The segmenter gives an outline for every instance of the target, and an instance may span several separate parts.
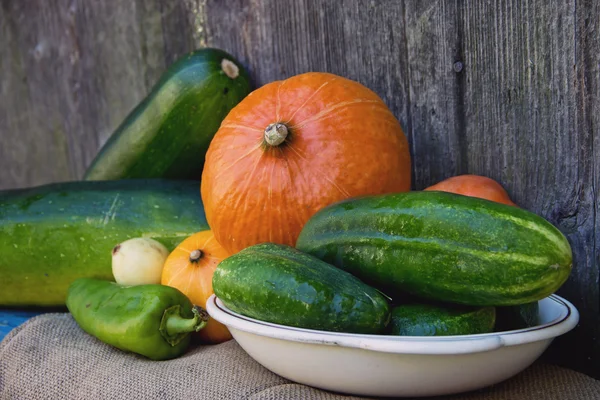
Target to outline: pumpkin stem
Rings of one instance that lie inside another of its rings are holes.
[[[202,251],[198,249],[195,250],[194,250],[190,253],[190,257],[189,258],[191,262],[197,262],[202,256]]]
[[[264,139],[267,144],[273,146],[277,146],[283,143],[286,139],[289,133],[288,129],[284,124],[280,123],[274,123],[267,126],[264,132]]]

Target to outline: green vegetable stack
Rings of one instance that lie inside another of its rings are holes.
[[[358,310],[341,306],[340,295],[332,292],[345,277],[343,270],[360,279],[361,285],[344,286],[344,296],[357,299],[370,288],[391,297],[391,323],[384,328],[388,334],[425,336],[487,333],[499,328],[510,330],[535,325],[537,321],[537,302],[556,291],[568,278],[572,262],[571,247],[561,232],[541,217],[519,208],[478,198],[434,191],[422,191],[349,199],[329,206],[316,213],[304,226],[296,245],[301,254],[281,248],[275,258],[264,244],[253,246],[223,261],[213,278],[215,292],[225,305],[242,314],[276,323],[325,330],[339,330],[334,321],[354,320],[356,324],[376,315],[374,309]],[[342,328],[347,332],[364,332],[357,325]],[[307,264],[301,269],[295,265],[300,256]],[[324,274],[308,276],[307,272],[321,269]],[[371,329],[382,332],[381,325],[374,324]],[[375,298],[379,304],[386,298],[378,294]],[[332,272],[331,266],[339,267],[339,273]],[[501,319],[496,324],[496,308]],[[316,258],[326,263],[315,263]]]
[[[199,191],[199,182],[207,149],[223,119],[251,90],[250,79],[244,67],[228,53],[219,49],[205,48],[186,54],[168,68],[145,99],[128,115],[104,145],[86,172],[83,181],[74,181],[0,192],[0,282],[0,306],[67,306],[74,318],[85,331],[118,348],[158,360],[172,358],[182,354],[190,343],[190,332],[202,329],[206,323],[207,313],[192,305],[186,296],[174,288],[145,282],[159,283],[165,257],[185,238],[208,228]],[[124,286],[110,282],[114,280],[133,283],[137,286]]]
[[[530,327],[538,323],[538,301],[557,291],[566,282],[572,267],[572,250],[564,234],[543,218],[516,206],[498,184],[469,176],[445,185],[462,188],[469,181],[495,189],[498,201],[439,191],[444,185],[428,190],[350,198],[348,188],[359,180],[369,188],[381,178],[379,194],[410,188],[410,156],[399,125],[380,99],[369,90],[329,74],[304,74],[286,86],[282,81],[250,95],[249,73],[230,55],[219,49],[203,49],[187,55],[170,67],[146,98],[132,111],[104,145],[81,181],[0,192],[0,277],[0,304],[14,306],[66,306],[82,330],[117,348],[159,361],[177,357],[187,350],[193,334],[206,326],[208,315],[179,290],[161,284],[169,254],[185,239],[208,228],[204,211],[213,225],[210,234],[224,250],[221,262],[198,263],[205,249],[193,242],[182,254],[195,280],[199,275],[209,282],[192,282],[203,287],[195,301],[203,302],[213,291],[231,310],[263,321],[308,329],[361,334],[425,336],[474,334]],[[390,166],[365,179],[357,166],[345,167],[355,150],[378,148],[367,160],[385,159]],[[253,245],[245,248],[230,232],[237,229]],[[243,220],[260,206],[267,218]],[[207,190],[219,193],[201,204]],[[404,179],[398,179],[396,166],[403,166]],[[331,205],[341,192],[349,198]],[[213,173],[211,185],[206,184],[207,169]],[[241,186],[246,189],[236,197],[231,191]],[[393,127],[392,134],[382,135],[385,126]],[[332,164],[324,166],[314,152]],[[246,96],[252,101],[238,105]],[[288,244],[275,243],[277,236]]]

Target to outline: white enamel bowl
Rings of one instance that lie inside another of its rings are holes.
[[[574,328],[579,320],[578,311],[571,303],[555,294],[539,301],[541,325],[526,329],[485,334],[438,337],[419,337],[348,334],[302,329],[268,323],[243,316],[228,310],[220,300],[213,295],[207,302],[207,311],[216,320],[227,326],[238,343],[256,361],[275,373],[290,380],[322,389],[349,394],[368,396],[410,397],[444,395],[479,389],[508,379],[531,365],[547,348],[555,337],[562,335]]]

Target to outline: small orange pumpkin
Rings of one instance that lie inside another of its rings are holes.
[[[378,95],[359,83],[333,74],[310,72],[267,84],[251,93],[228,114],[210,144],[201,181],[201,193],[207,220],[219,243],[232,254],[249,246],[263,242],[271,242],[293,246],[304,224],[316,212],[327,205],[350,197],[408,191],[411,184],[411,162],[407,140],[399,122]]]
[[[441,191],[459,194],[467,196],[482,198],[488,200],[513,206],[517,206],[509,197],[508,193],[499,183],[492,179],[487,177],[476,175],[462,175],[449,178],[425,189],[425,191]]]
[[[209,230],[196,233],[182,241],[170,254],[167,258],[164,265],[161,280],[161,284],[177,288],[188,297],[193,304],[206,308],[207,299],[213,294],[212,281],[213,274],[221,260],[229,255],[215,239],[213,233]],[[220,343],[232,339],[228,328],[211,318],[206,326],[197,334],[201,341],[209,343]]]

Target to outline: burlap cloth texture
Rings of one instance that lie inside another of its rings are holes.
[[[68,313],[60,314],[53,313],[36,316],[10,332],[0,344],[0,400],[80,399],[90,400],[103,399],[126,400],[213,399],[221,400],[234,399],[315,399],[326,400],[359,398],[323,391],[289,381],[267,370],[250,358],[233,340],[219,345],[205,346],[192,346],[189,352],[177,359],[159,362],[152,361],[114,349],[82,331]],[[505,382],[477,392],[437,398],[451,400],[525,400],[537,399],[600,400],[600,382],[585,375],[555,366],[537,363],[520,374]]]

